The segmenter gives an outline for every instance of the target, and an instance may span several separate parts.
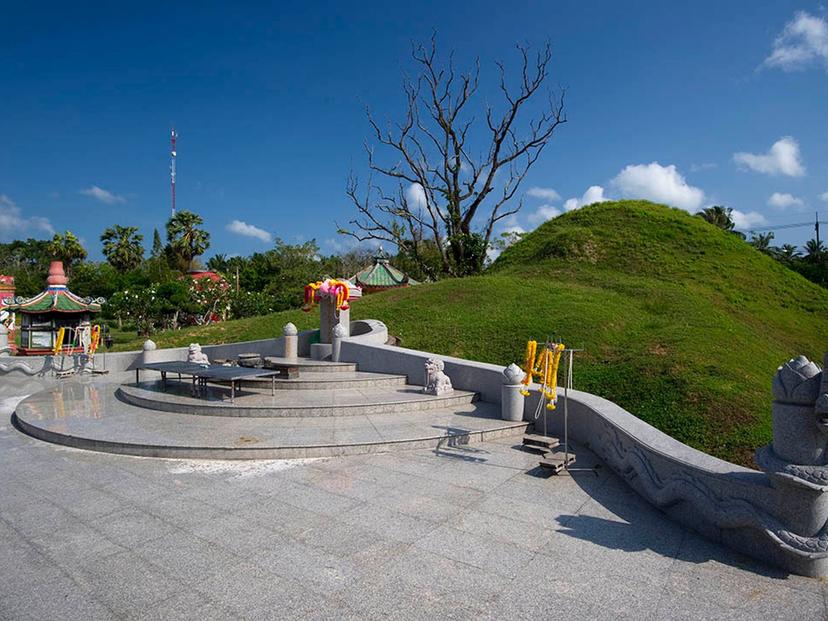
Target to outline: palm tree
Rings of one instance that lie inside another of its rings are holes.
[[[62,234],[56,233],[48,245],[48,252],[56,259],[63,261],[67,270],[71,269],[74,263],[82,260],[86,258],[87,252],[78,239],[71,231],[67,230]]]
[[[228,265],[228,259],[226,254],[216,254],[207,261],[207,268],[212,271],[217,272],[223,272],[227,271]]]
[[[779,258],[785,261],[792,261],[795,259],[800,257],[801,255],[796,246],[792,244],[783,244],[779,249]]]
[[[770,243],[774,238],[774,233],[770,232],[762,234],[762,233],[757,235],[753,232],[749,243],[756,249],[766,254],[773,254],[773,250]]]
[[[187,265],[187,270],[192,267],[193,259],[206,251],[210,244],[210,234],[197,227],[203,224],[203,219],[197,214],[187,211],[178,211],[167,223],[166,228],[168,241],[173,253]]]
[[[819,241],[812,239],[806,242],[805,246],[806,258],[811,262],[817,263],[826,251],[825,247],[821,240]]]
[[[103,243],[103,253],[109,263],[119,271],[128,271],[134,269],[142,262],[144,253],[143,243],[143,236],[137,233],[138,227],[126,227],[115,225],[104,230],[100,238]]]
[[[728,232],[733,231],[735,224],[732,217],[732,209],[723,206],[715,205],[704,209],[696,214],[698,216],[704,219],[708,222]]]

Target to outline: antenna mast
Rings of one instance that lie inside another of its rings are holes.
[[[171,156],[170,170],[171,192],[171,215],[174,216],[176,212],[176,159],[177,155],[176,146],[176,140],[178,136],[174,127],[173,129],[172,127],[170,140],[171,146],[170,154]]]

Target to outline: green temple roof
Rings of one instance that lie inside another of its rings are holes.
[[[39,294],[31,298],[26,299],[19,297],[15,298],[12,303],[5,304],[4,308],[13,312],[30,313],[63,312],[63,313],[100,312],[102,300],[84,299],[74,294],[64,286],[50,286]]]
[[[374,264],[358,272],[350,280],[360,287],[377,288],[388,288],[419,284],[419,282],[411,278],[405,273],[390,265],[388,258],[380,248],[378,253],[374,258]]]

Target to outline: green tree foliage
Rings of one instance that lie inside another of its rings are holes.
[[[195,213],[187,211],[178,211],[167,223],[166,228],[169,247],[173,257],[180,261],[182,269],[187,270],[192,268],[195,257],[202,255],[210,246],[210,233],[200,227],[203,223],[203,219]]]
[[[127,227],[115,225],[104,230],[100,238],[103,243],[103,253],[110,265],[121,271],[128,271],[136,268],[143,260],[144,252],[143,243],[143,235],[137,233],[138,227]]]
[[[735,227],[735,223],[732,217],[732,209],[718,205],[705,208],[695,214],[708,222],[726,231],[733,231]]]
[[[87,255],[87,251],[82,245],[79,240],[71,231],[67,230],[62,234],[56,233],[48,245],[48,252],[54,259],[63,261],[64,265],[67,270],[71,270],[76,263],[85,259]]]
[[[30,239],[24,240],[16,240],[9,243],[0,244],[0,273],[15,277],[16,294],[22,296],[33,296],[44,288],[49,263],[52,257],[49,248],[50,241]]]
[[[749,244],[761,252],[774,256],[777,254],[771,244],[772,240],[774,239],[774,235],[771,231],[767,233],[752,234]]]
[[[151,258],[161,258],[164,252],[164,247],[162,242],[161,237],[157,229],[153,229],[153,237],[151,253]]]

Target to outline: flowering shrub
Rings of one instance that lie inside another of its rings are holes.
[[[230,307],[230,316],[233,318],[239,318],[269,314],[275,311],[276,301],[273,296],[263,292],[252,292],[241,291],[230,293],[229,297]]]
[[[226,319],[231,308],[230,297],[230,289],[228,283],[223,280],[215,281],[209,278],[192,279],[188,289],[191,304],[195,312],[190,318],[190,322],[202,325]]]

